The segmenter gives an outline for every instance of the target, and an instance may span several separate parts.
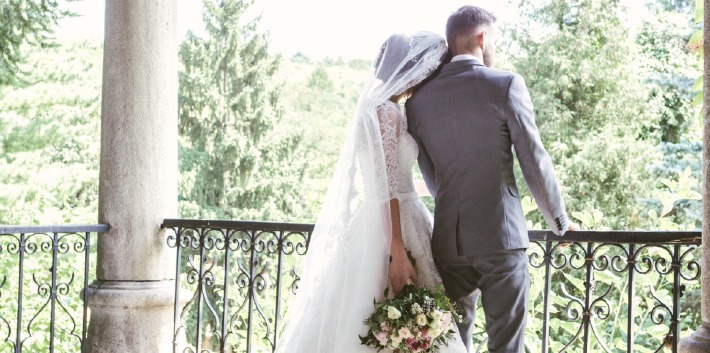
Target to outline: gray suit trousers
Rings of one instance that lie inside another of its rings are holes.
[[[488,349],[490,353],[524,353],[524,338],[529,296],[530,278],[528,267],[528,259],[525,249],[512,249],[477,255],[435,260],[437,267],[440,272],[447,294],[456,301],[463,316],[463,322],[459,324],[459,330],[468,351],[471,352],[473,327],[476,313],[476,304],[478,297],[482,294],[482,304],[486,321],[486,329],[488,336]]]

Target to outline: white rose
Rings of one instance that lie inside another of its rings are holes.
[[[429,328],[432,329],[437,330],[441,330],[442,328],[442,321],[437,319],[433,319],[429,324]]]
[[[413,337],[411,331],[406,327],[401,327],[398,332],[400,337],[404,339],[410,338]]]
[[[429,316],[432,318],[436,320],[439,320],[443,318],[443,314],[442,312],[438,310],[435,310],[431,312],[430,311]]]
[[[403,339],[397,335],[393,335],[391,336],[390,337],[390,347],[393,349],[397,349]]]
[[[390,306],[389,306],[387,310],[389,319],[397,319],[401,317],[401,312],[394,307]]]
[[[420,326],[425,326],[428,322],[426,315],[422,314],[418,314],[416,318],[417,324]]]
[[[427,334],[430,338],[431,337],[432,340],[436,338],[441,335],[442,332],[436,329],[432,329],[427,332]]]

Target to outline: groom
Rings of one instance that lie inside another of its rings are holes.
[[[409,130],[419,144],[419,164],[426,183],[436,202],[432,243],[432,252],[449,296],[457,302],[465,318],[458,328],[467,347],[470,352],[477,297],[481,294],[488,336],[488,347],[490,353],[520,353],[524,351],[524,337],[530,281],[527,263],[528,234],[513,170],[513,147],[525,179],[545,219],[555,234],[562,235],[568,230],[575,230],[579,227],[568,219],[550,158],[543,146],[535,122],[532,103],[523,79],[520,75],[492,68],[496,36],[496,17],[486,10],[472,6],[464,6],[451,15],[447,22],[447,41],[453,57],[434,78],[420,88],[406,103]]]

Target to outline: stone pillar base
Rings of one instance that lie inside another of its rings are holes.
[[[97,280],[87,288],[85,299],[90,309],[90,318],[86,348],[86,352],[96,353],[135,352],[168,353],[173,352],[173,339],[174,301],[175,284],[174,280],[140,282],[102,281]]]
[[[679,353],[705,353],[710,352],[710,330],[704,324],[698,330],[688,337],[683,339],[679,343]]]

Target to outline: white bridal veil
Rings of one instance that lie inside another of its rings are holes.
[[[421,82],[437,69],[447,51],[445,40],[436,34],[423,32],[410,36],[392,34],[383,45],[366,80],[358,101],[355,114],[333,175],[310,242],[296,298],[287,311],[287,325],[277,345],[277,353],[324,352],[339,352],[339,347],[359,347],[358,335],[366,334],[362,321],[373,311],[372,299],[381,299],[386,286],[391,232],[389,200],[398,190],[388,190],[387,166],[381,135],[381,125],[376,109],[391,97],[402,93]]]

